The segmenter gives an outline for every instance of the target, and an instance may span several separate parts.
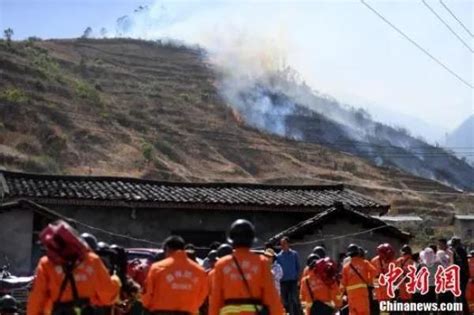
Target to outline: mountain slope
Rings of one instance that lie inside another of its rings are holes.
[[[245,117],[247,121],[254,126],[268,132],[304,141],[320,144],[367,159],[380,166],[395,167],[411,174],[422,177],[439,181],[457,188],[470,190],[474,190],[474,168],[454,155],[440,147],[431,145],[420,139],[413,137],[404,129],[391,127],[375,121],[365,111],[340,103],[333,99],[323,96],[312,90],[303,83],[299,83],[283,72],[261,77],[242,89],[224,89],[224,94],[228,99]]]
[[[463,123],[447,136],[446,143],[446,147],[451,147],[456,149],[455,152],[458,152],[459,157],[464,157],[474,165],[474,115],[472,115],[467,119]]]
[[[0,41],[0,162],[4,168],[49,173],[122,175],[181,181],[235,181],[281,183],[325,183],[342,182],[354,189],[391,203],[393,213],[418,213],[436,217],[440,220],[449,219],[445,214],[457,211],[467,211],[474,198],[434,181],[427,180],[404,173],[392,167],[377,167],[365,160],[315,143],[293,140],[264,133],[248,126],[241,115],[229,106],[216,87],[218,83],[213,68],[203,60],[203,52],[182,47],[135,40],[112,39],[108,40],[61,40],[16,42],[10,47]]]

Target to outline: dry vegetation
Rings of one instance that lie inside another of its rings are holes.
[[[202,52],[158,43],[122,39],[106,40],[81,40],[28,41],[15,42],[9,47],[0,41],[0,161],[3,167],[34,172],[48,172],[73,174],[120,175],[183,181],[235,181],[283,183],[320,183],[343,182],[355,189],[391,203],[393,213],[411,213],[428,214],[446,222],[453,211],[466,212],[474,198],[463,194],[438,194],[414,192],[417,190],[455,192],[449,188],[434,182],[410,176],[393,169],[378,168],[363,160],[313,144],[298,142],[265,134],[244,125],[238,114],[224,103],[215,88],[215,76],[210,66],[203,61]]]

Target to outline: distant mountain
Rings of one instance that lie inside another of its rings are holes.
[[[375,105],[368,105],[366,108],[371,115],[375,120],[394,127],[401,127],[406,129],[415,137],[421,137],[429,143],[431,144],[444,143],[447,130],[445,127],[428,122],[420,118],[398,112],[398,111]]]
[[[446,147],[452,148],[452,149],[459,157],[464,157],[472,163],[474,163],[474,114],[467,119],[458,127],[447,136],[446,141]]]

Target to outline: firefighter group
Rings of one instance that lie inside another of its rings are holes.
[[[356,244],[349,245],[345,256],[341,257],[337,262],[328,257],[325,246],[316,246],[308,258],[301,274],[298,253],[291,248],[289,239],[285,237],[280,240],[279,253],[269,243],[262,252],[252,250],[256,233],[253,224],[247,220],[239,219],[230,226],[227,243],[214,246],[203,263],[198,263],[191,248],[178,236],[170,236],[163,242],[164,258],[152,264],[143,279],[134,280],[120,272],[120,266],[115,272],[110,272],[110,262],[95,253],[100,245],[91,234],[80,235],[69,225],[62,220],[49,225],[39,236],[46,252],[37,265],[34,283],[29,294],[27,305],[27,315],[90,315],[95,314],[214,315],[283,315],[347,314],[356,315],[383,314],[378,307],[380,301],[396,300],[400,301],[447,302],[462,301],[465,306],[462,314],[474,314],[474,254],[469,258],[458,237],[448,241],[443,239],[419,253],[413,253],[408,244],[402,247],[399,256],[389,243],[380,244],[376,250],[377,256],[369,260],[364,249]],[[410,266],[434,268],[438,265],[460,265],[462,296],[456,297],[450,293],[435,294],[431,279],[429,292],[424,295],[408,292],[403,277],[395,291],[395,297],[388,296],[385,283],[379,283],[379,275],[386,273],[391,263],[407,273]],[[0,315],[16,313],[15,303],[11,297],[5,295],[0,302]],[[125,250],[117,246],[113,249],[117,257],[126,258]]]

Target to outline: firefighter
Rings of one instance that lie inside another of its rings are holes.
[[[469,306],[469,310],[471,314],[474,314],[474,250],[471,250],[470,253],[469,262],[470,278],[468,284],[468,286],[466,292],[466,298]]]
[[[403,302],[408,302],[412,300],[412,294],[408,292],[406,287],[408,280],[406,277],[409,272],[408,266],[416,264],[412,256],[412,250],[410,246],[405,244],[402,247],[400,251],[402,255],[396,261],[396,265],[401,268],[402,268],[403,272],[401,279],[402,279],[398,289],[398,294],[397,298]]]
[[[347,249],[347,254],[351,259],[344,265],[342,273],[342,279],[341,283],[347,294],[349,311],[349,315],[370,315],[371,303],[371,289],[369,288],[373,282],[376,270],[370,262],[361,257],[360,247],[355,244],[350,244]]]
[[[0,315],[16,315],[18,314],[18,310],[17,303],[15,298],[9,295],[4,295],[4,296],[0,298]]]
[[[312,254],[308,255],[305,268],[303,270],[302,278],[303,278],[309,275],[311,267],[310,266],[316,261],[321,258],[323,258],[325,257],[321,257],[315,253],[310,253]]]
[[[376,271],[374,279],[374,288],[375,298],[378,302],[383,301],[387,301],[391,299],[388,295],[387,290],[387,286],[381,286],[379,283],[379,279],[380,275],[388,273],[389,264],[391,263],[396,264],[395,255],[395,251],[392,246],[388,243],[384,243],[379,245],[376,249],[377,255],[371,260],[371,264],[375,267]],[[374,315],[379,314],[379,303],[374,303]]]
[[[145,283],[145,289],[142,299],[143,306],[154,315],[175,313],[180,314],[194,314],[198,312],[199,308],[203,303],[208,293],[208,285],[206,272],[200,265],[189,259],[185,250],[185,242],[180,236],[169,236],[164,243],[164,248],[167,258],[152,265],[147,276]]]
[[[342,301],[339,286],[337,280],[337,264],[329,258],[328,257],[318,260],[312,264],[309,274],[301,280],[300,289],[300,295],[305,306],[306,311],[305,314],[310,315],[333,315],[337,307],[341,307]]]
[[[84,315],[92,314],[93,308],[91,301],[93,299],[104,305],[112,305],[119,295],[120,281],[117,276],[110,276],[106,268],[99,257],[94,254],[68,223],[60,220],[50,225],[40,233],[40,239],[46,250],[46,256],[42,257],[39,261],[33,286],[28,298],[27,309],[27,315],[38,315],[50,313],[54,314],[75,314],[80,313]]]
[[[250,248],[254,242],[255,236],[255,230],[253,224],[246,220],[238,219],[231,225],[229,233],[229,241],[232,245],[234,249],[234,254],[219,259],[215,266],[215,272],[213,278],[212,290],[210,296],[210,315],[262,314],[267,310],[269,315],[282,315],[284,312],[280,298],[274,285],[269,263],[267,259],[262,255],[250,252]]]
[[[313,253],[320,257],[321,258],[325,258],[327,256],[326,249],[322,246],[318,245],[320,246],[316,246],[313,250],[312,253]]]
[[[98,248],[98,243],[97,238],[93,235],[89,233],[82,233],[80,237],[84,240],[93,252],[97,252]]]

